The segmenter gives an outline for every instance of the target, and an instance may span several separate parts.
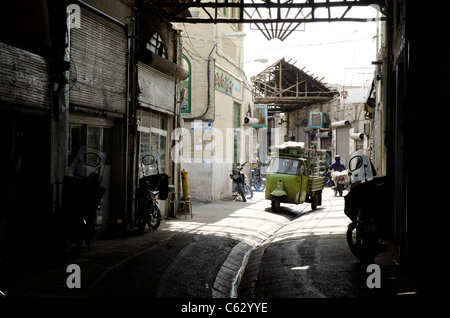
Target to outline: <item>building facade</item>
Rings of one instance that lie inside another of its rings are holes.
[[[341,156],[343,163],[348,155],[357,150],[364,149],[369,150],[370,144],[370,119],[366,116],[365,105],[365,94],[369,91],[370,87],[362,87],[346,88],[346,92],[343,95],[341,87],[334,87],[340,94],[336,96],[330,101],[322,103],[313,104],[299,110],[293,111],[288,117],[290,130],[285,134],[292,140],[294,137],[296,141],[304,142],[307,147],[323,149],[327,149],[327,161],[331,163],[336,155]]]
[[[181,50],[179,34],[170,23],[162,19],[164,12],[158,13],[148,9],[143,1],[62,1],[45,0],[32,2],[24,7],[9,0],[2,11],[2,31],[0,35],[1,71],[0,84],[0,105],[2,133],[0,145],[2,162],[7,169],[7,177],[2,180],[2,202],[0,218],[1,253],[6,256],[19,250],[33,240],[52,251],[59,250],[61,243],[58,239],[63,232],[61,203],[64,176],[68,175],[71,165],[81,146],[88,146],[106,152],[106,159],[101,186],[106,189],[97,218],[101,235],[134,227],[135,196],[139,175],[139,154],[144,151],[154,152],[158,159],[158,166],[144,173],[167,173],[175,186],[175,192],[179,191],[180,176],[170,152],[172,131],[179,125],[181,83],[188,75],[181,66]],[[172,208],[166,199],[160,203],[165,217],[173,214]]]
[[[232,183],[229,175],[232,169],[240,163],[251,161],[251,150],[255,131],[252,125],[245,125],[244,118],[253,116],[253,98],[249,82],[243,72],[243,41],[244,35],[241,24],[220,24],[208,25],[185,24],[177,26],[181,29],[183,37],[183,52],[186,69],[190,72],[189,80],[184,83],[183,119],[184,123],[182,160],[180,166],[188,172],[189,182],[189,192],[191,197],[205,202],[230,198],[232,193]],[[225,15],[237,14],[236,9],[226,8],[220,14]],[[246,173],[250,173],[250,165],[247,165]],[[207,14],[202,11],[198,14]]]

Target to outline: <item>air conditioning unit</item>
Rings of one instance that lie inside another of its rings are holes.
[[[324,112],[310,112],[309,126],[312,128],[323,128],[328,127],[329,122],[328,118]]]

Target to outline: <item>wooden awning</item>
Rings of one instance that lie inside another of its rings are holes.
[[[318,77],[308,73],[304,68],[300,69],[288,62],[284,58],[279,60],[257,75],[252,78],[254,89],[255,104],[267,104],[269,112],[289,112],[313,104],[321,102],[326,102],[333,99],[335,95],[339,94],[337,91],[326,86]]]

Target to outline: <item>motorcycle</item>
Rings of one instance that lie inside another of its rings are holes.
[[[79,249],[85,241],[89,249],[91,243],[97,232],[97,227],[102,226],[97,223],[97,215],[101,209],[101,200],[107,189],[101,187],[102,175],[106,160],[106,153],[96,149],[86,146],[81,146],[68,175],[63,178],[62,202],[61,207],[65,228],[65,242],[66,250]]]
[[[137,208],[137,225],[139,232],[143,232],[147,224],[149,231],[158,228],[161,222],[162,218],[158,202],[157,201],[159,198],[159,190],[154,190],[149,181],[142,180],[140,183],[137,193]]]
[[[234,195],[234,199],[236,199],[238,195],[239,196],[241,197],[243,202],[245,202],[253,197],[253,192],[247,182],[246,177],[244,173],[242,173],[243,168],[247,162],[243,163],[245,164],[239,165],[235,168],[237,169],[232,170],[230,177],[233,181],[236,186],[237,190],[236,194]]]
[[[376,171],[367,156],[359,151],[351,155],[348,166],[350,173],[350,186],[348,194],[344,197],[345,201],[344,214],[352,220],[347,229],[346,238],[349,247],[352,253],[363,263],[367,265],[373,263],[376,255],[386,250],[386,246],[382,242],[383,232],[387,222],[387,211],[389,211],[389,179],[385,176],[376,176]]]
[[[334,188],[334,193],[336,197],[339,192],[339,196],[343,196],[343,190],[347,188],[347,182],[346,180],[348,172],[349,171],[345,170],[341,172],[333,172],[334,175],[335,173],[335,180],[336,180]]]
[[[265,190],[265,181],[261,176],[261,172],[259,168],[255,169],[252,169],[252,178],[251,183],[255,189],[255,191],[259,191],[260,192]]]
[[[144,170],[140,169],[143,176],[139,181],[139,185],[137,191],[137,200],[136,221],[139,232],[143,232],[147,224],[149,231],[159,228],[162,218],[160,208],[157,200],[159,199],[163,200],[167,199],[168,193],[168,175],[159,173],[159,170],[157,166],[157,161],[153,155],[149,153],[140,154],[141,159],[140,161],[142,167],[150,166],[156,163],[157,174],[145,175]]]

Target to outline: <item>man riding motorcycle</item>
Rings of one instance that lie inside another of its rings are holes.
[[[340,161],[340,157],[341,156],[337,155],[335,157],[335,162],[330,165],[328,170],[331,174],[331,178],[335,185],[336,185],[336,179],[339,174],[346,169],[345,165]],[[347,176],[345,176],[346,181],[347,183]]]

